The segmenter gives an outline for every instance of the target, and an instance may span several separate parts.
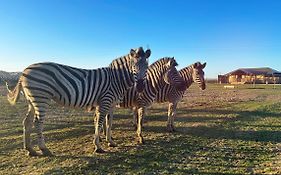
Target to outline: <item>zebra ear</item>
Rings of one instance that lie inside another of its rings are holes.
[[[174,57],[172,57],[173,63],[172,65],[174,66],[178,66],[178,64]]]
[[[133,49],[131,49],[130,52],[130,56],[134,58],[138,55],[137,54],[135,50]]]
[[[151,54],[151,50],[149,49],[147,49],[145,53],[145,58],[149,58]]]
[[[206,61],[203,65],[202,63],[202,69],[204,69],[206,65]]]
[[[198,62],[197,62],[193,64],[193,68],[197,69],[199,67],[200,63]]]

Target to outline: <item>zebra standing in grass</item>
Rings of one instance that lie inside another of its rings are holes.
[[[43,136],[43,124],[46,111],[51,101],[52,100],[64,106],[79,108],[84,108],[90,111],[96,107],[96,111],[97,121],[95,125],[95,136],[94,138],[95,152],[104,152],[99,143],[99,134],[105,117],[108,112],[123,96],[125,91],[137,83],[136,88],[140,92],[144,89],[144,85],[143,81],[145,77],[148,66],[147,58],[151,55],[151,51],[147,49],[145,53],[141,46],[140,48],[132,49],[128,55],[113,60],[111,64],[107,67],[97,69],[89,70],[75,68],[64,65],[53,63],[40,63],[31,65],[24,70],[16,86],[12,92],[7,85],[8,93],[8,100],[11,104],[15,104],[19,97],[20,92],[22,90],[28,103],[28,112],[23,122],[24,147],[28,151],[30,156],[36,156],[37,152],[32,148],[30,136],[34,120],[35,127],[38,137],[38,145],[44,156],[52,154],[46,146]]]
[[[167,127],[168,131],[172,132],[175,131],[174,123],[174,119],[176,115],[176,110],[178,102],[182,100],[185,91],[180,91],[178,90],[174,87],[170,85],[166,84],[167,85],[163,86],[157,94],[155,101],[158,103],[167,102],[169,102],[168,113]],[[196,82],[201,90],[204,90],[206,87],[204,76],[204,71],[202,70],[206,67],[206,63],[202,64],[199,62],[197,62],[193,64],[180,70],[179,72],[181,76],[184,80],[186,85],[186,89],[194,82]]]
[[[150,106],[153,102],[159,90],[163,88],[165,84],[169,84],[179,90],[185,90],[185,83],[183,79],[178,72],[176,68],[177,64],[176,60],[172,57],[166,57],[162,58],[150,65],[147,71],[146,81],[144,90],[141,94],[137,92],[136,88],[132,88],[127,91],[126,92],[123,99],[121,103],[119,103],[119,107],[128,108],[135,108],[138,112],[138,117],[137,134],[139,141],[139,143],[143,143],[142,130],[142,121],[144,113],[144,107]],[[111,110],[109,118],[107,118],[108,122],[105,123],[104,129],[107,139],[111,139],[111,123],[113,114]]]

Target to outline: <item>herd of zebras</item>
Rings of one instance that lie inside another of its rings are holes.
[[[7,84],[8,93],[7,97],[10,104],[15,104],[20,96],[21,91],[24,95],[28,104],[28,112],[23,122],[23,127],[24,147],[28,152],[30,156],[35,156],[39,154],[32,147],[30,135],[34,124],[38,139],[38,145],[43,155],[53,155],[46,146],[43,134],[43,125],[46,112],[52,100],[61,105],[76,108],[83,108],[89,111],[95,111],[96,118],[94,140],[95,152],[100,153],[104,152],[99,143],[100,134],[103,126],[109,146],[116,146],[111,137],[111,130],[113,115],[113,111],[115,106],[134,109],[134,122],[137,128],[137,135],[140,143],[144,142],[142,135],[142,122],[146,109],[154,102],[169,102],[168,117],[167,127],[170,132],[174,131],[174,118],[176,114],[177,103],[181,100],[186,89],[195,81],[203,91],[206,87],[204,77],[204,70],[206,63],[202,64],[197,62],[178,71],[175,66],[179,65],[173,57],[165,57],[158,60],[149,66],[148,59],[151,53],[150,49],[144,51],[142,47],[135,49],[131,49],[129,54],[113,60],[109,66],[101,68],[89,70],[76,68],[64,65],[49,62],[45,63],[32,64],[23,71],[16,86],[13,90],[10,91]]]

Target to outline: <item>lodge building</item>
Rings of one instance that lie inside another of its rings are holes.
[[[218,75],[218,83],[241,84],[280,84],[281,82],[281,72],[278,71],[267,67],[263,68],[241,68],[228,73],[223,75]]]

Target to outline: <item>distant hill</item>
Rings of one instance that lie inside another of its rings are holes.
[[[21,72],[9,72],[1,71],[0,69],[0,84],[2,85],[6,83],[4,82],[15,83],[18,81],[19,77],[21,74]]]

